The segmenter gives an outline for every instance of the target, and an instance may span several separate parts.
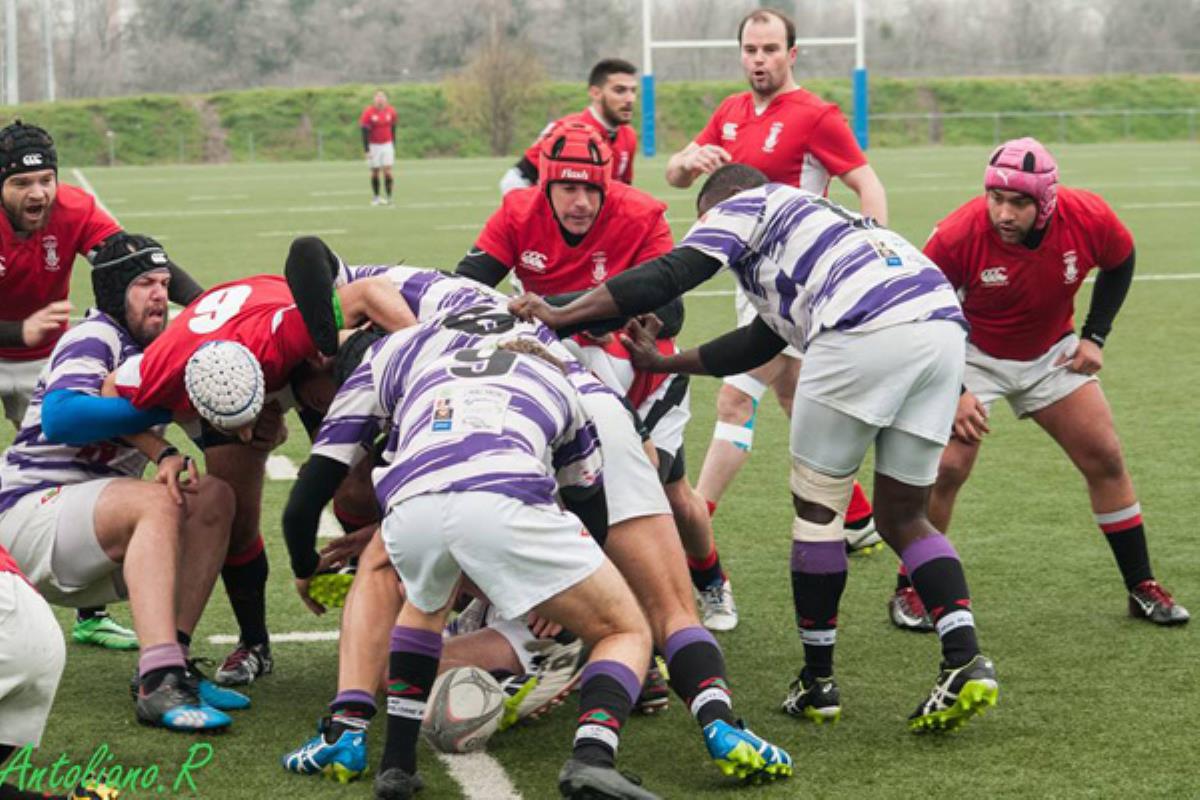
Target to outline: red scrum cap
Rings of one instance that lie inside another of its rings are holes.
[[[611,150],[608,145],[594,128],[582,122],[573,121],[560,123],[542,139],[539,151],[539,185],[545,191],[551,182],[579,182],[593,185],[603,193],[607,192],[612,166]]]
[[[985,172],[985,189],[995,189],[1019,192],[1030,196],[1037,202],[1038,212],[1035,222],[1035,229],[1044,229],[1056,206],[1058,175],[1056,164],[1048,150],[1038,141],[1030,136],[1006,142],[994,151]]]

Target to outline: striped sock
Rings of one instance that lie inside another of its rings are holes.
[[[1131,589],[1138,584],[1154,577],[1150,565],[1144,527],[1139,502],[1115,512],[1095,513],[1095,519],[1113,553],[1127,589]]]
[[[913,585],[935,624],[942,646],[944,662],[951,667],[962,666],[979,653],[969,592],[960,560],[953,546],[946,537],[938,532],[909,544],[901,555]]]

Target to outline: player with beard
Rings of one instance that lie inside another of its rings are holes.
[[[939,223],[924,248],[963,297],[963,309],[971,328],[963,387],[956,414],[954,435],[944,451],[930,501],[930,519],[939,530],[947,530],[957,494],[968,478],[984,438],[991,404],[1003,397],[1019,418],[1031,418],[1057,442],[1084,477],[1094,517],[1115,558],[1126,589],[1130,616],[1159,625],[1186,624],[1190,614],[1153,578],[1140,504],[1123,457],[1111,411],[1096,376],[1103,366],[1102,350],[1133,278],[1135,258],[1132,235],[1103,199],[1091,192],[1059,186],[1057,164],[1045,147],[1034,138],[1007,141],[992,154],[985,172],[985,194],[967,202]],[[902,570],[888,611],[894,624],[905,629],[929,630],[933,625]],[[1079,336],[1074,333],[1074,298],[1092,268],[1098,269],[1091,305]]]
[[[608,143],[614,158],[612,179],[628,184],[633,182],[633,165],[637,147],[637,135],[630,124],[637,95],[636,66],[622,59],[603,59],[591,69],[588,81],[589,106],[582,111],[559,119],[547,125],[517,163],[505,173],[500,182],[501,193],[506,194],[512,190],[537,185],[539,181],[539,156],[541,140],[559,125],[569,121],[578,121],[593,127]]]
[[[125,362],[116,375],[116,388],[135,408],[149,411],[165,409],[184,419],[197,416],[185,385],[185,363],[204,343],[223,339],[244,345],[261,366],[268,400],[256,421],[231,432],[201,422],[196,437],[204,449],[209,474],[226,479],[236,493],[236,511],[222,578],[239,626],[239,642],[213,676],[222,685],[246,685],[273,670],[265,610],[268,563],[260,531],[261,501],[268,453],[287,435],[281,417],[291,399],[291,380],[306,365],[324,368],[338,348],[338,330],[371,321],[390,331],[414,322],[386,279],[367,280],[334,290],[331,275],[303,271],[280,275],[253,276],[212,287],[181,313],[141,357]],[[330,381],[322,372],[313,379]]]
[[[7,418],[20,429],[26,408],[50,352],[65,330],[71,309],[68,298],[75,255],[91,255],[102,242],[122,229],[88,192],[58,181],[56,148],[50,135],[42,128],[17,120],[0,131],[0,195],[5,213],[0,218],[0,295],[6,299],[0,311],[0,395]],[[78,609],[72,633],[73,641],[120,650],[138,649],[134,632],[116,623],[102,608]],[[199,285],[173,263],[170,299],[184,305],[201,292]]]
[[[750,90],[724,99],[697,137],[669,160],[666,173],[668,184],[686,189],[699,177],[729,162],[745,164],[760,170],[771,180],[825,196],[835,176],[858,196],[862,213],[887,225],[887,206],[884,188],[858,145],[837,106],[798,86],[792,72],[797,56],[794,21],[776,9],[762,8],[745,15],[738,28],[741,62]],[[757,408],[768,387],[772,388],[785,414],[790,414],[800,367],[799,352],[789,346],[776,358],[746,374],[726,377],[717,396],[717,425],[696,486],[713,512],[751,453]],[[871,506],[858,483],[845,519],[848,549],[870,551],[880,544],[871,519]],[[743,327],[753,321],[754,308],[740,287],[736,288],[737,323]]]
[[[194,466],[161,436],[159,427],[170,420],[169,412],[139,412],[121,399],[101,395],[107,377],[162,335],[166,322],[170,260],[159,245],[147,237],[117,234],[98,251],[92,276],[98,307],[57,343],[32,399],[22,429],[0,466],[0,541],[48,601],[71,608],[129,598],[141,651],[138,664],[136,714],[140,722],[183,732],[228,727],[231,719],[219,709],[245,708],[248,699],[217,688],[188,670],[188,647],[191,634],[205,606],[226,551],[232,515],[233,493],[227,484],[213,477],[199,478]],[[142,481],[140,476],[149,460],[159,467],[156,482]]]

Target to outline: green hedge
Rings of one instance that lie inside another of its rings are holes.
[[[63,163],[86,165],[114,163],[125,164],[250,160],[354,159],[362,156],[357,120],[377,86],[349,85],[314,89],[263,89],[192,96],[149,95],[0,108],[0,123],[19,116],[48,128],[57,139]],[[1067,78],[873,79],[870,88],[871,114],[981,113],[996,115],[983,119],[900,120],[877,118],[872,121],[872,145],[978,144],[1018,135],[1034,135],[1052,141],[1091,142],[1127,138],[1143,140],[1195,138],[1197,122],[1194,109],[1200,108],[1200,78],[1179,76],[1116,76]],[[488,156],[486,142],[457,126],[440,84],[399,84],[385,87],[400,119],[398,149],[400,158]],[[658,86],[658,147],[663,153],[678,149],[702,128],[713,108],[728,94],[745,89],[741,82],[665,82]],[[548,121],[584,107],[587,97],[581,84],[546,83],[519,113],[515,142],[531,141]],[[1178,109],[1172,117],[1150,115],[1006,117],[999,112],[1105,110]],[[852,90],[848,80],[819,80],[805,86],[850,111]]]

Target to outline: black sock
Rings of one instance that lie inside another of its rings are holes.
[[[792,570],[793,602],[797,626],[804,650],[805,664],[812,676],[825,678],[833,675],[833,658],[837,629],[837,615],[841,597],[847,580],[847,572],[820,574]]]
[[[1137,524],[1127,529],[1104,534],[1105,538],[1112,551],[1127,589],[1131,589],[1141,582],[1154,578],[1150,565],[1144,527],[1141,521]]]
[[[908,546],[902,555],[913,585],[936,626],[941,641],[944,662],[951,667],[961,666],[971,660],[979,651],[969,592],[961,563],[949,540],[940,534],[933,534]]]
[[[380,772],[397,767],[410,775],[416,774],[417,747],[421,724],[432,686],[436,678],[442,647],[442,636],[438,633],[396,625],[392,633],[389,662],[387,734]]]
[[[265,607],[265,590],[269,573],[269,567],[266,553],[265,548],[247,562],[234,565],[226,564],[222,570],[222,578],[239,627],[241,643],[248,647],[269,643]]]
[[[725,577],[720,560],[717,548],[714,546],[708,558],[701,561],[687,556],[687,563],[693,585],[698,591],[702,591],[712,586],[723,584]]]
[[[734,725],[735,720],[722,651],[710,632],[699,625],[678,630],[669,637],[665,645],[670,686],[687,706],[702,728],[718,718]]]
[[[380,183],[378,175],[373,175],[370,180],[373,193],[373,196],[378,197],[380,192]]]
[[[848,562],[843,541],[793,541],[791,553],[791,569],[794,613],[805,656],[805,663],[811,674],[820,677],[830,677],[833,671],[833,653],[836,640],[837,617],[840,600],[846,582]]]
[[[393,194],[394,178],[391,176],[385,176],[385,183],[386,193],[389,199]]]
[[[192,642],[192,636],[181,630],[177,630],[177,642],[186,649],[189,649]]]
[[[76,617],[78,621],[85,621],[97,617],[107,616],[106,607],[100,606],[101,607],[81,608],[77,609],[77,613]]]
[[[183,668],[176,666],[172,666],[149,671],[140,677],[140,687],[144,694],[148,694],[154,691],[159,687],[166,676],[172,672],[182,674]]]
[[[336,741],[344,730],[349,729],[366,730],[377,711],[374,698],[371,694],[361,691],[338,692],[338,694],[329,706],[331,717],[330,724],[326,734],[326,742],[331,743]]]
[[[621,730],[627,720],[640,688],[640,680],[627,665],[615,661],[604,660],[587,663],[581,678],[578,716],[572,758],[595,766],[614,767]]]

